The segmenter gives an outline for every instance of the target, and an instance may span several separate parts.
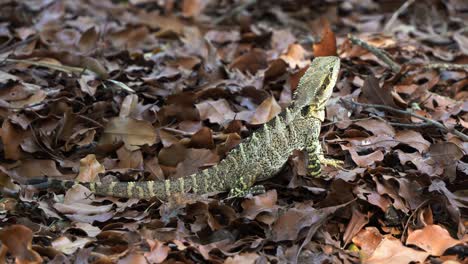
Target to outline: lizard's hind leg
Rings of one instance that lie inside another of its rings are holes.
[[[254,163],[251,169],[245,170],[251,172],[247,175],[243,175],[236,180],[232,188],[229,193],[228,198],[244,197],[251,193],[253,195],[265,193],[265,189],[263,185],[258,185],[252,186],[255,182],[257,177],[261,172],[261,167],[258,163]]]

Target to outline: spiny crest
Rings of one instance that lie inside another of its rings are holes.
[[[275,131],[275,134],[280,136],[283,137],[285,136],[285,131],[286,127],[284,121],[285,120],[282,120],[281,116],[277,116],[275,119],[274,127]]]

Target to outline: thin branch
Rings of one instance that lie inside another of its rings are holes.
[[[355,106],[361,106],[367,108],[372,108],[390,111],[393,112],[405,115],[408,115],[424,121],[429,124],[436,127],[448,132],[452,133],[465,141],[468,141],[468,135],[465,134],[455,129],[450,129],[441,123],[432,119],[423,116],[407,111],[398,109],[384,105],[370,104],[360,103],[348,100],[342,100],[346,103]]]
[[[391,70],[395,73],[400,72],[402,66],[393,60],[388,53],[383,50],[376,47],[350,34],[349,33],[348,37],[353,44],[360,46],[364,48],[373,54],[379,59],[389,66]],[[451,71],[455,71],[459,70],[464,71],[468,71],[468,64],[439,63],[429,63],[422,65],[422,68],[427,69],[446,70]],[[417,65],[415,64],[408,64],[411,65]]]
[[[219,18],[214,20],[213,23],[214,25],[218,25],[219,24],[225,20],[234,16],[238,14],[252,5],[256,3],[256,0],[247,0],[246,2],[233,9],[232,9],[225,14],[220,17]]]
[[[36,66],[48,68],[55,70],[57,70],[68,73],[75,73],[79,74],[84,72],[82,71],[86,71],[88,70],[80,67],[75,67],[63,65],[57,65],[49,63],[37,61],[28,60],[24,60],[10,59],[9,58],[5,59],[6,62],[19,63],[23,63]]]
[[[406,1],[400,8],[399,7],[396,11],[385,25],[383,31],[387,33],[389,33],[390,29],[393,25],[398,17],[402,13],[411,5],[416,1],[412,0],[408,0],[410,1]]]
[[[15,43],[10,46],[4,47],[3,46],[0,50],[0,54],[4,53],[17,48],[23,45],[29,44],[31,42],[39,38],[39,36],[37,35],[35,35],[31,37]]]
[[[400,72],[402,66],[397,63],[383,50],[373,46],[366,42],[348,33],[348,37],[353,44],[360,46],[366,49],[376,56],[379,59],[389,66],[392,71],[392,72],[396,73]]]
[[[427,69],[432,69],[445,70],[452,71],[457,70],[468,71],[468,64],[462,64],[444,63],[429,63],[429,64],[422,66]]]

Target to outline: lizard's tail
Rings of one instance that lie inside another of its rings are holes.
[[[180,180],[172,181],[153,181],[131,182],[84,182],[68,181],[46,178],[41,179],[32,179],[27,181],[26,185],[30,186],[38,190],[44,190],[51,189],[55,191],[65,191],[77,184],[81,184],[87,188],[93,193],[99,195],[126,198],[134,198],[145,199],[158,198],[164,200],[171,194],[180,191],[184,186],[184,181]]]
[[[78,182],[67,180],[62,180],[46,178],[40,179],[32,179],[27,181],[26,185],[30,186],[38,190],[44,190],[51,189],[55,191],[65,191],[77,184],[80,184],[88,188],[93,193],[97,195],[118,197],[125,198],[130,198],[149,199],[156,197],[163,200],[167,198],[164,181],[154,181],[132,182],[111,182],[107,183],[97,182]]]
[[[38,190],[44,190],[51,189],[59,191],[64,191],[71,188],[72,186],[76,184],[76,182],[68,180],[62,180],[46,178],[42,178],[40,179],[31,179],[26,182],[26,185],[36,188]]]
[[[86,183],[71,181],[66,181],[54,179],[36,179],[28,181],[27,184],[40,190],[51,189],[62,191],[68,190],[76,184],[80,184],[86,187],[93,193],[97,195],[118,197],[125,198],[129,198],[148,199],[157,198],[161,200],[166,200],[172,195],[179,193],[186,193],[190,191],[194,193],[204,193],[226,191],[229,186],[229,182],[220,180],[222,177],[216,177],[215,180],[210,180],[210,175],[206,175],[202,173],[197,173],[187,177],[167,180],[132,182],[86,182]]]

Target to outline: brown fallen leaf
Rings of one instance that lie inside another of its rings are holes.
[[[247,264],[251,264],[258,263],[255,261],[261,257],[258,254],[254,253],[242,253],[244,254],[235,255],[234,257],[230,257],[225,260],[224,264],[236,264],[240,263]]]
[[[335,35],[331,29],[329,21],[325,18],[322,18],[323,29],[321,38],[320,42],[316,43],[313,44],[313,52],[315,57],[328,56],[336,56],[337,54],[337,50],[336,39]]]
[[[203,127],[199,130],[191,137],[189,146],[193,148],[202,148],[211,149],[215,147],[215,145],[211,129],[207,127]]]
[[[361,258],[366,259],[370,257],[370,256],[381,242],[384,238],[376,227],[367,227],[361,230],[352,238],[352,242],[359,247],[360,247],[360,251],[359,251]]]
[[[119,161],[117,166],[120,168],[129,169],[133,169],[142,170],[143,168],[143,156],[140,150],[130,151],[126,148],[125,147],[121,147],[116,151]]]
[[[2,252],[7,251],[15,258],[15,262],[19,264],[29,264],[42,263],[43,259],[41,257],[36,251],[32,250],[32,242],[33,234],[31,230],[27,227],[23,225],[11,225],[3,228],[0,232],[0,240],[2,243]],[[6,263],[4,258],[0,260],[0,262]]]
[[[242,215],[248,219],[253,220],[257,217],[259,221],[268,224],[272,224],[275,219],[272,217],[262,217],[263,214],[272,215],[270,216],[275,216],[279,207],[276,203],[277,203],[277,194],[276,190],[271,190],[261,195],[257,195],[251,198],[247,198],[247,199],[243,201],[241,205],[243,209]]]
[[[131,151],[139,149],[143,144],[152,145],[156,143],[157,137],[156,131],[153,126],[149,122],[141,120],[137,120],[130,118],[126,118],[116,117],[111,119],[106,125],[101,138],[100,141],[101,144],[114,144],[122,140],[127,149]]]
[[[250,123],[255,125],[262,124],[266,123],[267,122],[273,118],[279,113],[281,112],[281,108],[274,97],[272,96],[265,100],[259,105],[254,114],[250,122]]]
[[[205,0],[184,0],[182,6],[182,15],[185,17],[190,17],[195,18],[200,15],[204,8],[208,2]]]
[[[289,65],[290,68],[295,69],[296,67],[301,68],[305,67],[308,63],[309,61],[305,59],[306,52],[304,48],[299,44],[294,43],[289,46],[287,51],[286,52],[286,53],[281,55],[280,58]],[[268,69],[271,70],[271,68]]]
[[[395,136],[395,131],[393,127],[384,121],[372,119],[369,119],[365,120],[361,120],[354,123],[354,124],[363,128],[371,132],[375,135],[388,135],[392,137]]]
[[[99,173],[104,173],[105,169],[103,165],[102,165],[96,160],[96,156],[93,154],[89,154],[84,158],[80,160],[80,171],[76,179],[74,179],[80,182],[92,182],[96,181],[96,178]]]
[[[230,64],[229,69],[237,69],[242,72],[248,72],[252,74],[256,74],[259,70],[268,68],[267,58],[267,54],[262,50],[258,49],[254,49],[238,57]]]
[[[415,230],[409,233],[406,244],[413,245],[417,246],[427,252],[431,255],[436,256],[441,256],[445,251],[445,250],[458,244],[462,243],[462,241],[452,238],[447,230],[438,225],[426,225],[423,229]]]
[[[381,150],[377,150],[369,154],[365,155],[359,155],[354,149],[350,149],[348,150],[350,153],[353,161],[359,166],[364,168],[373,165],[377,161],[382,161],[384,157],[383,153]]]
[[[233,120],[235,116],[235,112],[231,108],[228,102],[224,99],[220,99],[215,101],[213,100],[207,100],[201,103],[195,105],[199,112],[201,120],[208,120],[212,123],[223,124],[227,121]]]
[[[276,242],[280,241],[289,240],[293,240],[297,239],[300,231],[304,228],[309,227],[313,225],[316,227],[323,223],[323,221],[328,215],[324,210],[322,214],[322,209],[318,210],[305,204],[296,204],[296,208],[291,208],[281,215],[272,226],[272,240]]]
[[[202,168],[205,168],[217,164],[219,161],[219,156],[211,150],[205,149],[187,149],[186,153],[183,160],[178,164],[176,169],[177,171],[175,177],[181,177],[190,175],[197,172]]]
[[[145,258],[151,263],[161,263],[166,259],[168,255],[171,250],[170,247],[166,246],[163,242],[157,240],[153,240],[147,239],[146,241],[150,247],[150,252],[148,252],[144,253]]]
[[[2,125],[0,132],[0,136],[2,139],[3,147],[4,145],[5,157],[6,159],[19,160],[22,155],[20,146],[24,138],[28,136],[27,132],[12,124],[10,120],[5,120]]]
[[[350,221],[349,222],[343,235],[343,240],[345,244],[346,245],[349,241],[351,239],[369,222],[370,215],[359,212],[359,210],[353,210],[352,216]]]
[[[8,174],[16,180],[22,180],[30,178],[47,176],[60,177],[64,175],[57,169],[56,161],[50,160],[26,159],[21,161],[18,167],[13,168]]]
[[[423,263],[430,254],[425,252],[420,251],[404,246],[398,239],[391,237],[385,237],[380,243],[375,250],[368,259],[364,260],[363,263],[368,264],[397,264],[414,262],[418,262]]]
[[[389,88],[385,87],[380,87],[379,81],[375,76],[371,74],[366,78],[362,87],[362,98],[367,102],[373,104],[386,105],[391,107],[398,108],[393,100],[392,92]]]
[[[97,46],[99,38],[99,34],[96,29],[95,27],[91,27],[85,31],[81,36],[78,43],[78,46],[81,52],[85,54],[92,52]]]
[[[404,143],[418,150],[419,153],[423,153],[427,151],[430,147],[431,143],[424,138],[419,132],[412,130],[405,130],[401,131],[397,131],[395,136],[395,140],[400,141],[398,142]]]

